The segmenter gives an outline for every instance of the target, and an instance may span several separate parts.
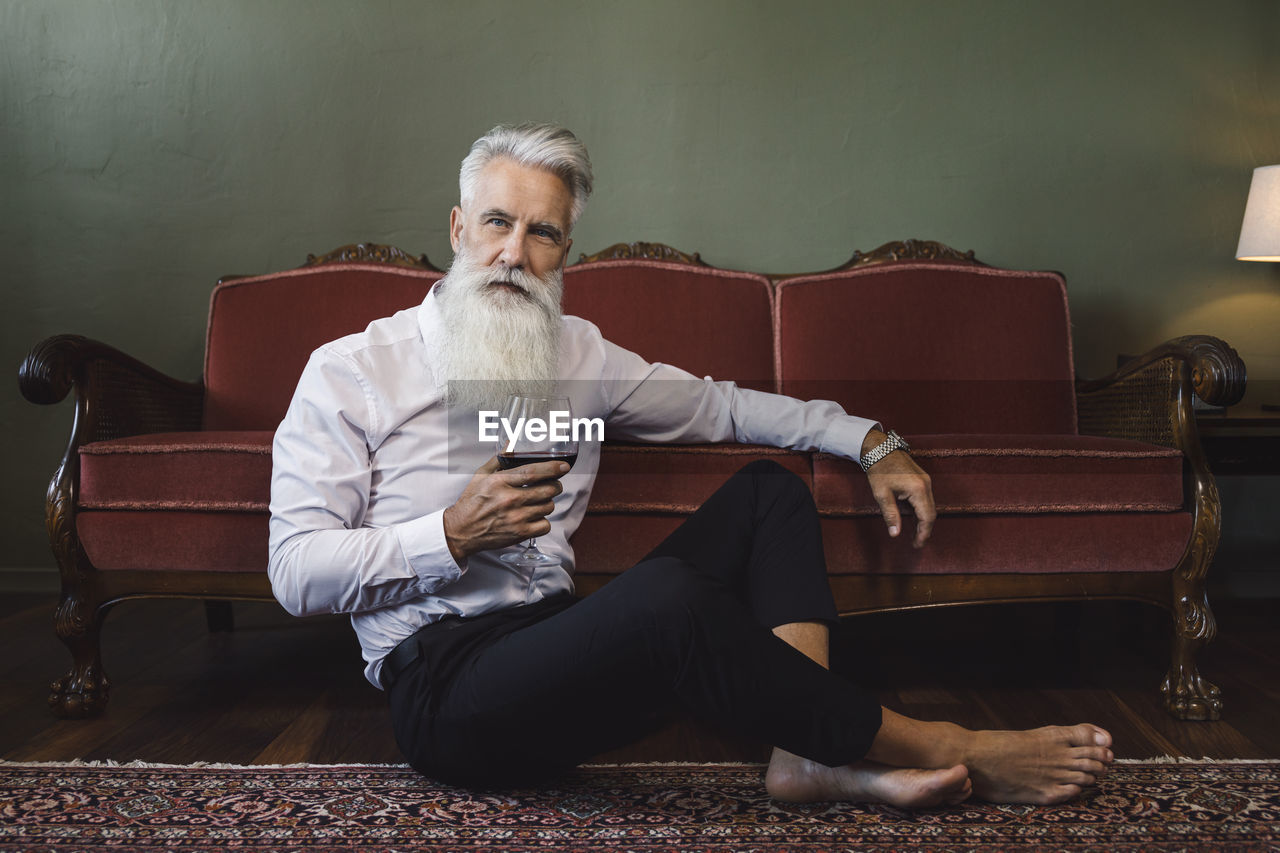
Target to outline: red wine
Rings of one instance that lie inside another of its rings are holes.
[[[522,452],[500,453],[496,456],[501,470],[506,470],[533,463],[555,461],[565,461],[571,466],[576,462],[577,452],[533,451],[535,452]]]

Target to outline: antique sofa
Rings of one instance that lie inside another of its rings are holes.
[[[1222,707],[1218,689],[1197,673],[1196,653],[1216,633],[1204,582],[1219,536],[1219,497],[1199,446],[1192,406],[1193,392],[1209,404],[1230,405],[1243,395],[1246,370],[1233,349],[1219,339],[1196,335],[1169,341],[1096,382],[1075,379],[1065,281],[1058,273],[996,269],[935,242],[893,242],[824,273],[770,276],[722,269],[658,244],[620,244],[566,268],[564,310],[596,322],[608,338],[649,358],[754,388],[838,401],[903,433],[932,477],[941,519],[926,549],[887,537],[864,478],[852,461],[816,454],[747,446],[607,445],[586,519],[575,537],[578,591],[588,595],[633,562],[750,458],[773,458],[809,483],[820,511],[832,589],[843,614],[965,603],[1124,598],[1155,603],[1173,615],[1171,660],[1162,689],[1169,712],[1180,719],[1217,719]],[[272,597],[265,573],[271,437],[311,349],[421,299],[442,272],[386,245],[350,245],[284,273],[222,279],[212,293],[203,379],[192,383],[173,379],[104,344],[73,336],[55,336],[35,346],[19,370],[22,392],[32,402],[49,404],[76,395],[71,439],[47,494],[47,524],[63,585],[53,627],[72,653],[72,669],[52,685],[51,708],[62,717],[100,713],[109,695],[98,643],[105,613],[119,600],[140,597],[196,597],[211,602],[211,626],[227,617],[212,603]]]

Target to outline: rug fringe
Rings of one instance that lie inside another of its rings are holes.
[[[1280,763],[1280,759],[1217,759],[1206,757],[1197,759],[1181,756],[1164,755],[1140,759],[1115,759],[1116,763],[1127,764],[1273,764]]]
[[[745,768],[766,767],[767,763],[757,762],[736,762],[732,761],[716,762],[682,761],[651,761],[643,762],[601,763],[592,762],[584,763],[581,767],[604,768],[673,767],[687,767],[710,766],[725,768]]]
[[[125,762],[110,760],[85,761],[80,759],[70,761],[26,762],[0,759],[0,768],[50,768],[91,767],[142,769],[153,768],[231,770],[294,769],[339,769],[362,768],[408,770],[409,764],[355,763],[320,764],[306,763],[278,764],[243,764],[208,762],[195,762],[188,764],[156,763],[137,760]],[[592,763],[581,765],[585,768],[616,769],[714,767],[721,768],[764,768],[765,764],[757,762],[712,762],[670,761],[665,762]],[[1192,758],[1164,755],[1140,759],[1115,759],[1118,764],[1280,764],[1280,759],[1232,759]]]
[[[139,769],[191,769],[195,768],[219,770],[304,769],[341,769],[354,768],[409,769],[409,764],[355,763],[316,764],[310,763],[272,764],[240,764],[198,761],[187,764],[159,763],[136,760],[124,762],[109,759],[86,761],[78,758],[70,761],[25,762],[0,759],[0,767],[113,767]]]

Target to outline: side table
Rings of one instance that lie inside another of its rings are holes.
[[[1217,481],[1222,501],[1222,536],[1209,581],[1211,596],[1215,598],[1280,598],[1280,573],[1277,569],[1276,554],[1280,552],[1280,530],[1275,523],[1277,499],[1276,482],[1265,477],[1280,474],[1280,413],[1263,410],[1256,405],[1230,407],[1224,414],[1197,413],[1196,422],[1206,459]]]
[[[1212,472],[1219,476],[1258,475],[1280,475],[1280,412],[1264,411],[1258,404],[1251,406],[1234,406],[1221,413],[1197,413],[1196,420],[1201,443]]]

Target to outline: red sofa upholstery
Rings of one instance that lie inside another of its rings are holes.
[[[778,284],[775,329],[777,377],[780,392],[807,399],[832,399],[848,407],[870,411],[903,434],[1074,434],[1076,420],[1072,348],[1065,282],[1057,273],[1000,270],[973,264],[912,263],[903,261],[783,280]]]
[[[82,550],[93,567],[104,572],[169,571],[247,573],[255,579],[265,571],[272,438],[312,349],[366,326],[369,322],[421,301],[441,272],[400,266],[345,262],[305,267],[271,275],[223,279],[213,291],[207,335],[200,430],[151,433],[89,442],[79,448],[80,477],[75,521]]]
[[[854,413],[877,418],[906,436],[932,478],[941,518],[926,549],[887,537],[863,475],[850,460],[748,447],[606,447],[587,519],[576,538],[579,590],[593,589],[630,565],[699,504],[735,467],[758,455],[778,459],[809,481],[820,513],[832,590],[842,613],[986,601],[1133,598],[1156,603],[1174,613],[1171,665],[1162,689],[1170,712],[1182,719],[1216,719],[1222,710],[1218,689],[1197,674],[1195,653],[1216,631],[1203,583],[1219,535],[1218,497],[1196,437],[1191,396],[1224,404],[1243,396],[1245,368],[1229,345],[1198,335],[1170,341],[1096,383],[1075,380],[1066,285],[1059,273],[994,269],[938,243],[910,241],[885,245],[827,273],[766,277],[768,296],[756,296],[741,273],[732,276],[664,246],[622,243],[565,270],[565,310],[594,320],[606,335],[646,356],[701,374],[714,352],[719,375],[802,398],[834,399]],[[761,315],[766,302],[771,312],[771,374],[761,377]]]
[[[1216,689],[1196,672],[1195,653],[1214,631],[1202,583],[1217,539],[1217,495],[1200,453],[1190,409],[1192,387],[1206,400],[1228,404],[1243,394],[1244,367],[1227,344],[1204,336],[1170,342],[1096,384],[1074,380],[1065,284],[1058,274],[993,269],[935,244],[892,244],[825,274],[774,277],[717,269],[661,246],[621,245],[566,269],[564,309],[598,323],[607,337],[645,356],[758,389],[832,399],[903,432],[933,479],[941,517],[925,550],[888,539],[864,478],[851,461],[817,454],[734,445],[664,447],[627,444],[607,445],[586,519],[575,537],[579,592],[590,593],[638,559],[749,459],[772,457],[810,483],[821,515],[832,586],[842,613],[991,600],[1127,597],[1151,601],[1175,612],[1173,659],[1164,689],[1170,711],[1181,718],[1215,718],[1222,708]],[[179,383],[104,345],[63,335],[38,344],[20,371],[23,391],[33,402],[55,402],[74,389],[78,403],[72,442],[49,490],[49,532],[64,584],[54,628],[73,652],[73,669],[55,685],[50,705],[63,716],[100,712],[108,692],[97,643],[103,616],[112,603],[128,597],[178,595],[210,599],[271,598],[265,573],[271,437],[311,349],[420,300],[441,272],[387,247],[346,247],[294,271],[220,281],[212,296],[203,382]]]
[[[699,375],[734,381],[743,387],[774,391],[773,292],[768,277],[681,262],[630,258],[574,265],[566,268],[563,312],[589,319],[605,330],[610,341],[633,351],[662,353],[659,359]],[[662,307],[656,317],[652,306]]]

